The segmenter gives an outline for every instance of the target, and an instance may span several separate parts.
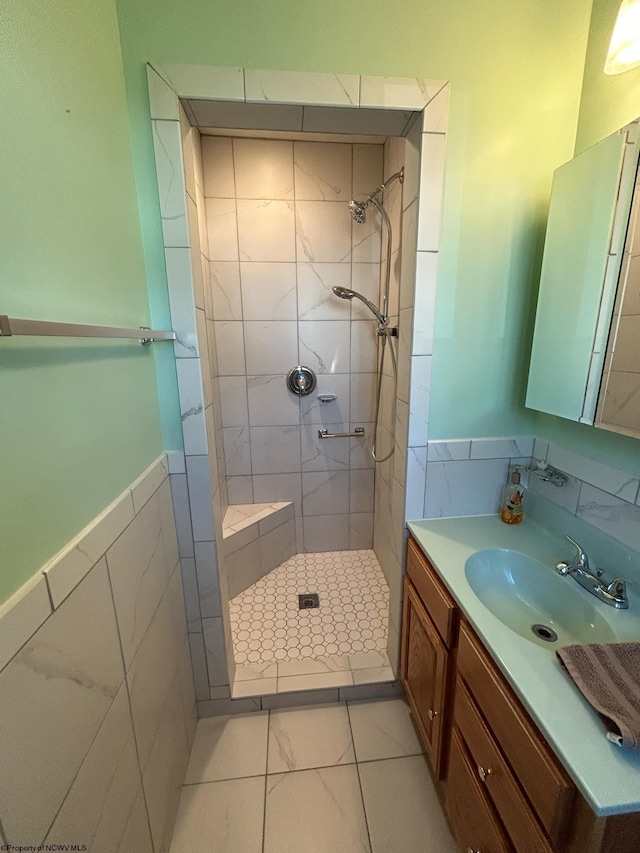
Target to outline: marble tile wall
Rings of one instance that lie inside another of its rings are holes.
[[[225,533],[224,548],[224,561],[229,599],[231,600],[282,564],[296,553],[296,535],[293,504],[282,502],[275,505],[270,514],[244,527],[233,534]]]
[[[445,84],[429,102],[407,134],[406,164],[407,174],[405,185],[418,181],[418,191],[405,199],[403,221],[403,263],[400,292],[400,327],[399,398],[397,434],[407,435],[407,446],[404,518],[411,519],[423,513],[426,482],[430,391],[441,219],[444,196],[444,171],[449,102],[449,86]],[[410,240],[415,253],[406,250]],[[416,259],[410,267],[407,261]]]
[[[86,845],[85,849],[111,851],[152,850],[156,853],[168,850],[196,724],[195,698],[191,673],[177,543],[166,460],[164,455],[46,566],[32,582],[0,610],[3,655],[0,661],[0,699],[4,721],[0,731],[0,811],[5,843],[32,850],[41,845]]]
[[[222,540],[222,522],[228,503],[226,480],[226,460],[223,447],[219,373],[210,282],[209,243],[199,131],[191,127],[177,96],[150,66],[148,71],[156,163],[172,324],[178,336],[175,351],[184,451],[169,453],[170,476],[185,600],[193,676],[198,702],[210,700],[212,672],[215,668],[215,688],[229,695],[228,668],[234,665],[229,643],[230,627],[225,622],[227,591],[223,559],[218,560],[216,543]],[[211,647],[213,637],[219,639],[220,645],[213,654]],[[205,633],[209,636],[208,654]]]
[[[541,438],[525,437],[431,440],[425,449],[426,489],[424,493],[408,490],[407,501],[414,511],[413,519],[492,514],[498,512],[510,465],[547,464],[567,475],[567,482],[560,487],[523,472],[523,482],[528,489],[635,550],[640,551],[640,477],[595,461]],[[410,451],[408,477],[413,464]]]
[[[533,450],[534,437],[520,437],[508,438],[500,437],[429,441],[422,456],[418,459],[414,449],[410,452],[408,476],[411,481],[407,499],[413,518],[430,518],[496,514],[499,510],[504,487],[507,483],[510,465],[529,466]],[[422,478],[411,473],[416,467],[426,473],[425,490],[421,492]]]
[[[563,487],[557,487],[531,476],[527,487],[574,515],[636,551],[640,551],[640,478],[587,458],[540,438],[536,438],[533,450],[533,457],[536,462],[545,462],[568,475],[568,481]]]
[[[203,136],[202,141],[204,191],[209,237],[210,278],[208,283],[215,332],[228,496],[231,504],[291,500],[295,507],[298,550],[314,551],[372,547],[374,470],[364,447],[371,437],[377,346],[375,323],[362,304],[340,300],[330,292],[333,285],[355,288],[377,303],[379,297],[380,227],[374,215],[362,226],[352,223],[346,203],[353,197],[363,197],[382,181],[383,153],[381,145],[312,142]],[[318,376],[317,391],[299,399],[285,388],[286,373],[299,362],[311,367]],[[317,430],[348,431],[363,425],[367,440],[319,440]],[[317,394],[336,394],[334,402],[320,403]]]
[[[432,101],[446,83],[441,80],[366,76],[294,71],[281,71],[200,65],[165,64],[155,66],[163,80],[167,81],[172,90],[185,99],[206,99],[196,106],[204,107],[207,100],[217,102],[216,107],[222,107],[226,101],[231,107],[243,102],[257,107],[274,106],[272,123],[288,119],[291,123],[280,130],[314,130],[312,118],[332,107],[359,107],[371,126],[359,133],[380,134],[381,120],[397,114],[406,121],[411,115],[411,111],[419,111]],[[342,119],[334,109],[335,128],[325,128],[325,132],[353,132],[350,126],[353,114],[351,110],[345,110]],[[155,103],[166,108],[166,93],[151,91]],[[253,123],[229,126],[254,128],[260,125]],[[402,132],[404,124],[400,124],[397,134]],[[262,121],[270,125],[262,114]],[[256,111],[253,116],[261,115]]]

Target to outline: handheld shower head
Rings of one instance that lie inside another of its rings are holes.
[[[339,286],[335,286],[331,288],[333,293],[340,298],[350,300],[355,296],[355,292],[347,288]]]
[[[385,318],[373,303],[361,294],[353,290],[339,286],[333,286],[332,290],[335,295],[343,299],[352,300],[354,297],[363,302],[374,315],[379,322],[384,325],[387,322]]]

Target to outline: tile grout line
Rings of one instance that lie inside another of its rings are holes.
[[[268,776],[285,775],[306,773],[310,771],[324,770],[324,769],[344,767],[356,767],[357,762],[355,761],[338,764],[324,764],[294,769],[276,771],[266,775]],[[285,710],[302,710],[298,708],[292,709],[282,709]]]
[[[361,779],[357,755],[352,723],[349,710],[350,701],[345,702],[345,703],[354,753],[355,765],[358,782],[361,798],[363,812],[369,845],[369,850],[373,853],[373,848],[367,813]]]
[[[267,736],[265,762],[264,790],[263,809],[262,849],[262,853],[264,853],[266,840],[266,821],[267,799],[268,764],[269,754],[270,727],[271,723],[271,709],[267,709]]]
[[[300,344],[299,289],[299,281],[298,276],[299,264],[305,262],[298,257],[299,253],[298,248],[298,202],[302,199],[298,199],[298,190],[296,176],[296,146],[294,140],[291,144],[293,177],[293,201],[294,227],[294,257],[296,281],[296,348],[297,364],[301,365]],[[298,397],[298,419],[297,423],[298,433],[298,447],[300,462],[300,515],[302,530],[302,545],[304,549],[304,510],[303,505],[304,495],[302,483],[303,473],[302,442],[302,399]],[[304,107],[301,115],[302,129],[304,126]]]
[[[183,782],[181,788],[194,788],[201,785],[214,785],[225,782],[231,782],[239,780],[258,778],[262,778],[265,774],[260,773],[258,774],[251,774],[242,776],[228,777],[220,779],[210,780],[202,780],[194,782]],[[213,718],[203,718],[206,719],[216,719],[215,717]]]
[[[227,777],[213,780],[202,780],[195,782],[184,782],[181,787],[186,788],[196,787],[200,785],[213,785],[224,782],[231,782],[243,779],[261,778],[276,775],[304,773],[310,770],[319,770],[331,767],[349,767],[364,764],[370,764],[386,761],[396,761],[408,758],[425,757],[425,752],[413,752],[401,755],[395,755],[382,758],[362,759],[358,760],[355,756],[355,743],[354,745],[354,761],[338,764],[320,764],[296,769],[280,770],[264,774],[252,774],[244,776]],[[343,700],[336,703],[327,704],[344,704],[348,712],[348,706],[354,702],[386,702],[386,697],[361,700]],[[301,711],[314,706],[295,706],[291,708],[275,709],[266,709],[270,715],[272,710]],[[352,743],[353,737],[350,716],[348,714]]]
[[[358,764],[365,764],[376,763],[384,761],[393,761],[402,760],[408,758],[427,756],[424,752],[413,752],[401,755],[388,756],[384,758],[379,758],[365,759],[355,762]],[[364,700],[367,701],[385,701],[385,699],[381,699],[379,700]]]

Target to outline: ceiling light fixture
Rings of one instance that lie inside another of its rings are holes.
[[[620,7],[614,28],[604,69],[604,73],[608,75],[620,74],[640,65],[640,0],[623,0]]]

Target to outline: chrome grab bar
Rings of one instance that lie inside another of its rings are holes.
[[[137,339],[143,344],[148,344],[157,340],[176,340],[176,333],[172,331],[165,331],[153,330],[146,327],[130,328],[79,324],[13,318],[6,315],[0,315],[0,337],[19,336],[42,336]]]
[[[336,438],[359,437],[364,437],[365,431],[363,427],[357,427],[353,432],[335,433],[330,433],[325,429],[318,429],[318,439]]]

